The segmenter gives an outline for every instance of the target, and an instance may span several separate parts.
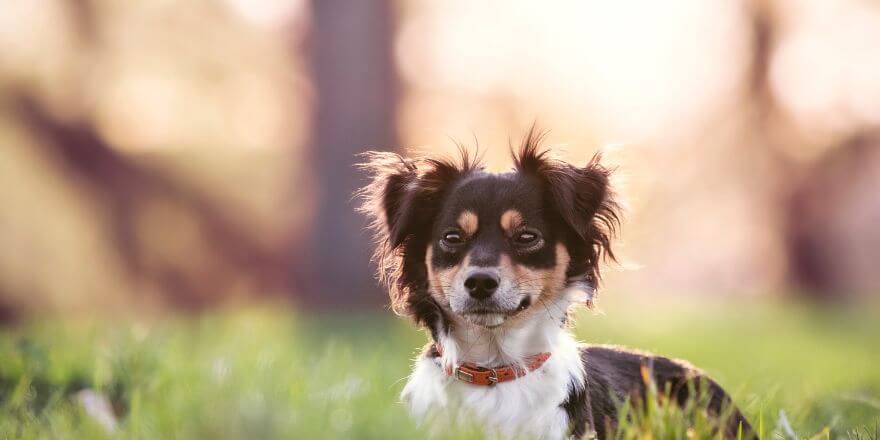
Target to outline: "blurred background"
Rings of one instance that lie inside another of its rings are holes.
[[[366,181],[353,167],[357,153],[370,149],[454,152],[456,140],[480,148],[490,170],[509,168],[509,149],[534,121],[550,131],[546,141],[562,157],[581,164],[603,146],[620,170],[620,189],[630,204],[619,249],[634,270],[609,272],[605,292],[642,301],[679,296],[802,298],[812,301],[856,303],[879,297],[880,276],[880,3],[869,0],[640,1],[586,2],[266,0],[33,0],[0,2],[0,321],[11,322],[41,313],[168,309],[199,310],[216,305],[267,299],[322,309],[381,310],[388,301],[372,278],[365,219],[354,213],[353,192]]]

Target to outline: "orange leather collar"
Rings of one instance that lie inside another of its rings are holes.
[[[447,369],[446,374],[466,383],[483,386],[493,386],[498,383],[511,381],[523,376],[541,367],[550,357],[551,353],[547,352],[543,352],[528,357],[525,361],[525,368],[516,365],[510,366],[502,366],[491,368],[482,367],[469,362],[465,362],[451,370]],[[442,356],[442,347],[435,343],[430,347],[429,354],[434,357],[438,357]]]

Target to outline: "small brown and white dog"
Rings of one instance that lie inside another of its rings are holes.
[[[581,168],[550,157],[540,146],[541,136],[532,129],[514,157],[515,170],[500,174],[488,173],[463,150],[460,162],[431,157],[405,158],[394,153],[368,152],[362,168],[368,171],[373,181],[361,191],[364,201],[362,210],[372,218],[377,235],[376,257],[380,278],[389,286],[393,308],[429,331],[432,341],[415,362],[414,369],[401,395],[419,421],[451,423],[462,420],[478,423],[492,437],[564,438],[605,437],[617,422],[617,405],[628,397],[637,399],[645,396],[647,373],[660,390],[668,389],[680,404],[693,397],[695,387],[709,394],[709,410],[717,415],[731,405],[729,397],[716,383],[685,362],[619,348],[578,344],[566,328],[573,306],[591,303],[600,275],[600,260],[613,257],[611,242],[619,223],[619,207],[608,181],[613,171],[601,164],[598,155]],[[754,436],[748,422],[734,408],[722,434],[731,438],[741,428],[747,438]]]

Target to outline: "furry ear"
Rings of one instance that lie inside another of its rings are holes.
[[[436,158],[407,159],[395,153],[383,152],[368,152],[363,154],[364,162],[357,166],[368,173],[371,182],[357,193],[363,201],[359,210],[371,219],[371,227],[375,234],[376,248],[374,254],[380,281],[388,286],[393,310],[400,314],[414,315],[418,321],[428,321],[417,308],[425,306],[428,301],[418,296],[427,287],[427,277],[424,259],[434,218],[444,195],[452,183],[465,174],[477,168],[478,164],[462,148],[460,164],[451,160]]]
[[[572,259],[569,276],[576,277],[586,273],[588,285],[596,288],[601,278],[599,266],[600,260],[604,258],[616,261],[611,245],[620,223],[620,206],[616,201],[610,185],[610,178],[613,170],[601,165],[601,155],[597,153],[584,167],[577,167],[549,156],[548,150],[541,148],[542,133],[537,131],[534,126],[529,131],[514,159],[518,171],[537,176],[542,180],[558,214],[574,235],[573,240],[579,244],[576,249],[569,249]]]
[[[416,163],[397,154],[385,152],[368,152],[363,155],[365,161],[357,166],[367,172],[371,180],[370,184],[361,189],[359,193],[363,200],[360,211],[368,215],[372,221],[371,226],[376,232],[381,243],[395,248],[401,244],[406,234],[410,205],[412,204],[417,183],[419,178],[418,169]]]

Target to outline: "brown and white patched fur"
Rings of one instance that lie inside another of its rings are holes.
[[[412,317],[443,351],[428,348],[419,356],[401,396],[419,421],[443,428],[458,422],[478,423],[490,437],[565,438],[593,434],[603,439],[617,422],[616,402],[646,393],[642,372],[646,367],[661,390],[668,385],[679,402],[689,399],[688,384],[697,380],[711,395],[710,409],[720,414],[730,400],[720,387],[684,362],[617,348],[579,345],[565,327],[572,307],[591,303],[600,276],[599,265],[603,257],[614,258],[610,243],[619,223],[619,208],[609,184],[611,172],[596,155],[582,167],[551,158],[540,146],[540,136],[532,129],[514,158],[515,167],[510,173],[490,174],[463,151],[459,162],[431,157],[406,158],[393,153],[368,152],[363,168],[369,172],[373,182],[362,190],[364,212],[371,217],[378,237],[376,255],[380,279],[388,285],[394,311]],[[452,378],[446,373],[466,361],[484,367],[522,365],[529,356],[545,352],[552,354],[541,367],[517,379],[490,387],[473,385]],[[741,424],[749,435],[748,424],[736,410],[724,433],[731,436]]]

